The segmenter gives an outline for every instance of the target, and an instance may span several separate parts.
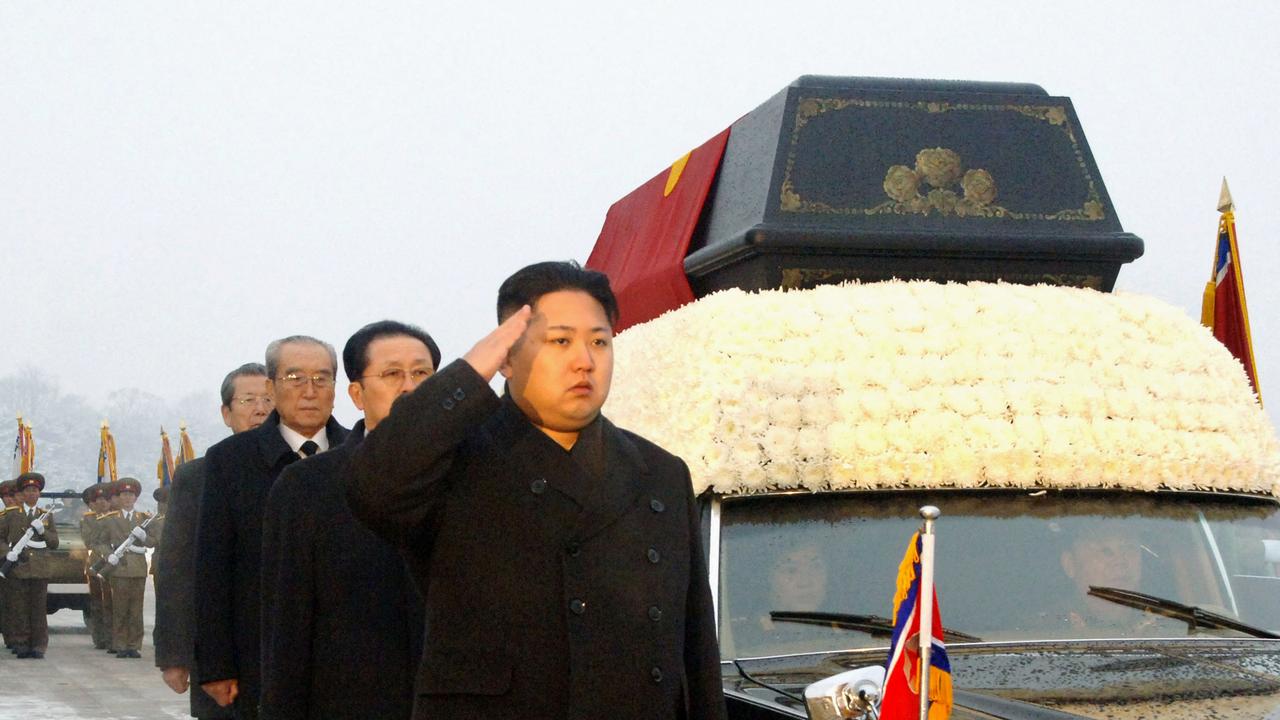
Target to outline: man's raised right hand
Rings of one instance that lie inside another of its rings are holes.
[[[477,343],[463,358],[486,382],[490,381],[505,363],[511,350],[523,335],[529,324],[532,313],[530,305],[526,305],[510,316],[488,335]]]

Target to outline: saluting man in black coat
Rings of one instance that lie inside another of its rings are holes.
[[[546,718],[550,720],[724,718],[713,613],[698,518],[687,467],[681,460],[600,416],[612,376],[612,324],[618,312],[605,275],[567,263],[541,263],[523,269],[504,282],[498,297],[499,327],[466,354],[402,399],[354,453],[347,494],[355,514],[372,529],[405,548],[427,600],[424,658],[417,677],[415,718]],[[507,395],[500,400],[487,384],[499,370],[507,379]]]
[[[284,467],[296,461],[342,443],[348,432],[331,417],[337,356],[331,345],[307,336],[294,336],[271,342],[266,351],[268,383],[276,408],[259,428],[232,436],[210,447],[206,453],[206,481],[199,510],[196,563],[196,662],[200,686],[221,706],[234,705],[236,718],[257,718],[260,681],[260,579],[262,548],[262,520],[267,492]]]
[[[424,330],[394,321],[380,321],[361,328],[348,341],[342,353],[352,401],[364,414],[341,447],[285,468],[268,496],[264,527],[262,586],[262,669],[261,716],[264,720],[407,720],[412,713],[414,672],[420,658],[423,608],[399,550],[357,523],[348,506],[341,481],[355,448],[380,425],[396,399],[412,391],[437,370],[441,354],[434,340]]]
[[[196,600],[194,579],[196,555],[195,542],[200,503],[206,480],[205,457],[200,457],[179,465],[174,474],[165,529],[153,565],[157,582],[154,639],[156,666],[161,669],[164,682],[176,693],[188,692],[195,665]],[[224,422],[233,434],[258,428],[267,418],[273,407],[265,366],[259,363],[247,363],[226,374],[220,387],[221,413]],[[197,687],[190,692],[190,714],[198,720],[217,720],[234,717],[232,709],[221,707],[203,690]]]

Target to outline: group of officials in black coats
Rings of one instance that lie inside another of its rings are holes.
[[[186,568],[188,597],[168,604],[162,593],[157,610],[157,660],[168,684],[180,693],[194,677],[192,712],[200,719],[231,707],[236,718],[723,718],[719,656],[697,511],[686,464],[641,437],[615,427],[600,414],[612,377],[612,327],[618,311],[606,276],[570,263],[539,263],[515,273],[498,292],[499,327],[437,375],[441,355],[429,335],[414,327],[385,320],[360,329],[343,350],[348,392],[365,417],[350,433],[331,418],[338,360],[331,346],[307,336],[287,337],[268,346],[264,375],[229,376],[223,392],[223,413],[234,432],[237,413],[259,424],[210,447],[203,462],[175,479],[165,544],[167,561]],[[488,385],[499,372],[508,382],[500,399]],[[187,619],[180,630],[166,620],[175,609]],[[197,693],[215,701],[214,712],[196,702]],[[175,588],[162,566],[160,587]]]

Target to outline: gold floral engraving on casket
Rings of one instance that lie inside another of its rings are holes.
[[[1006,217],[1011,214],[1006,208],[992,204],[997,194],[995,178],[985,169],[964,169],[960,154],[945,148],[922,149],[917,153],[914,166],[898,165],[890,166],[882,186],[891,201],[876,206],[871,214],[917,214],[928,215],[935,211],[942,215],[994,217]],[[920,192],[922,183],[930,187],[924,192]],[[958,185],[960,193],[955,192]]]
[[[935,212],[945,215],[1048,221],[1096,221],[1106,218],[1106,208],[1085,160],[1083,151],[1064,106],[978,104],[974,103],[884,101],[841,98],[803,98],[798,102],[785,171],[779,194],[779,206],[782,211],[821,214],[859,215],[912,214],[926,215]],[[917,154],[916,166],[894,165],[887,169],[883,186],[890,200],[871,207],[837,207],[824,202],[805,198],[796,191],[793,179],[796,151],[803,129],[813,118],[849,107],[907,109],[932,114],[955,112],[1014,112],[1046,123],[1060,130],[1072,148],[1076,164],[1088,188],[1086,197],[1078,208],[1066,208],[1053,212],[1022,212],[993,204],[997,190],[995,179],[987,170],[977,168],[962,172],[959,155],[946,148],[924,149]],[[920,193],[921,180],[932,187]],[[956,180],[960,183],[960,194],[953,187]]]

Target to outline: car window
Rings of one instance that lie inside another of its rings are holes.
[[[50,509],[54,516],[54,523],[61,527],[78,527],[83,514],[88,508],[78,495],[66,497],[43,495],[38,503],[38,506]]]
[[[937,525],[937,589],[944,627],[987,641],[1170,636],[1187,636],[1187,624],[1088,595],[1090,587],[1117,587],[1198,606],[1274,630],[1280,630],[1280,509],[1274,500],[1195,493],[1174,494],[979,491],[794,494],[727,499],[722,506],[719,586],[721,645],[726,658],[887,646],[890,634],[872,627],[850,629],[819,620],[799,622],[780,621],[770,613],[836,613],[890,617],[898,568],[912,533],[920,526],[918,507],[937,504],[943,514]],[[1216,633],[1238,636],[1235,631],[1212,630]]]

